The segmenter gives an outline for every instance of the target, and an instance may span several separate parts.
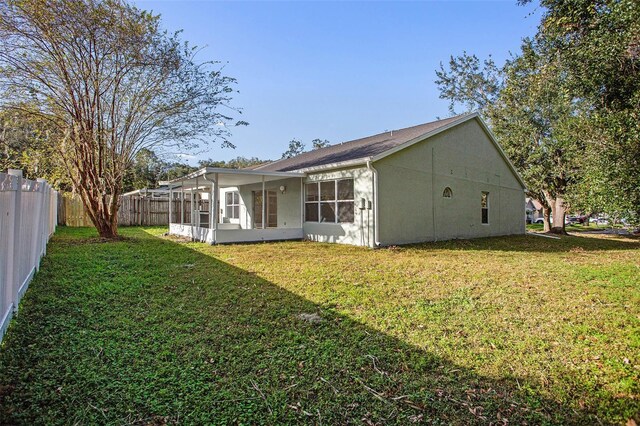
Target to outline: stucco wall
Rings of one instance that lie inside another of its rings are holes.
[[[271,190],[276,191],[277,197],[277,216],[278,220],[277,224],[278,228],[301,228],[301,207],[300,203],[301,195],[301,178],[289,178],[265,182],[265,190]],[[253,229],[253,191],[262,191],[262,183],[257,184],[244,185],[237,188],[240,196],[240,216],[239,220],[230,220],[230,222],[240,224],[241,229]],[[224,209],[224,194],[221,194],[221,209]],[[286,186],[286,191],[282,194],[279,189],[282,185]],[[236,190],[233,188],[227,188],[222,191]]]
[[[459,238],[467,238],[524,233],[524,193],[522,187],[482,128],[476,120],[470,120],[374,163],[379,175],[379,200],[380,242],[384,245]],[[489,192],[489,225],[481,224],[481,195],[483,191]],[[453,197],[449,199],[442,197],[445,186],[452,189]]]
[[[349,178],[354,178],[354,192],[355,214],[353,223],[329,223],[305,222],[303,227],[305,238],[314,241],[331,242],[373,247],[374,243],[373,226],[374,217],[373,210],[369,208],[369,202],[373,203],[372,172],[365,167],[349,168],[320,173],[310,173],[304,183]],[[365,199],[366,209],[360,210],[361,198]]]

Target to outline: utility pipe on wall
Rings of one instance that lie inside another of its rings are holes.
[[[303,228],[304,226],[305,205],[305,193],[304,178],[300,177],[301,186],[301,190],[300,194],[301,194],[300,198],[301,202],[300,209],[300,227]]]
[[[367,160],[367,168],[372,172],[373,178],[373,184],[374,200],[373,204],[374,222],[374,244],[376,248],[380,246],[379,234],[378,213],[378,173],[376,169],[372,166],[371,160]]]

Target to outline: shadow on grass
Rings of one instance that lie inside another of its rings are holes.
[[[113,244],[80,243],[72,230],[63,230],[55,237],[41,269],[24,300],[21,311],[8,332],[0,357],[0,424],[294,424],[384,424],[554,423],[593,424],[590,411],[568,413],[568,409],[536,393],[537,385],[516,377],[488,378],[310,302],[255,275],[192,249],[192,245],[152,237],[136,229],[127,231],[131,238]],[[310,324],[298,316],[303,313],[318,313],[323,320]],[[602,401],[603,406],[625,404],[619,401]]]

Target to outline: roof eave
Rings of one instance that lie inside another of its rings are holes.
[[[223,168],[205,167],[181,177],[172,180],[167,183],[170,188],[174,184],[187,180],[196,178],[202,176],[218,173],[223,174],[227,174],[250,175],[280,177],[305,177],[305,174],[297,171],[275,172],[262,171],[258,170],[251,170],[237,169]]]

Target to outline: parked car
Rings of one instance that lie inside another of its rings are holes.
[[[533,222],[537,224],[542,224],[544,223],[544,219],[541,217],[539,218],[538,218]],[[550,218],[550,222],[552,223],[553,222],[553,218]]]
[[[566,216],[565,219],[565,224],[576,224],[581,223],[580,220],[580,218],[576,216]]]
[[[607,218],[603,217],[599,217],[595,219],[595,223],[598,225],[607,225],[609,224],[609,220]]]

